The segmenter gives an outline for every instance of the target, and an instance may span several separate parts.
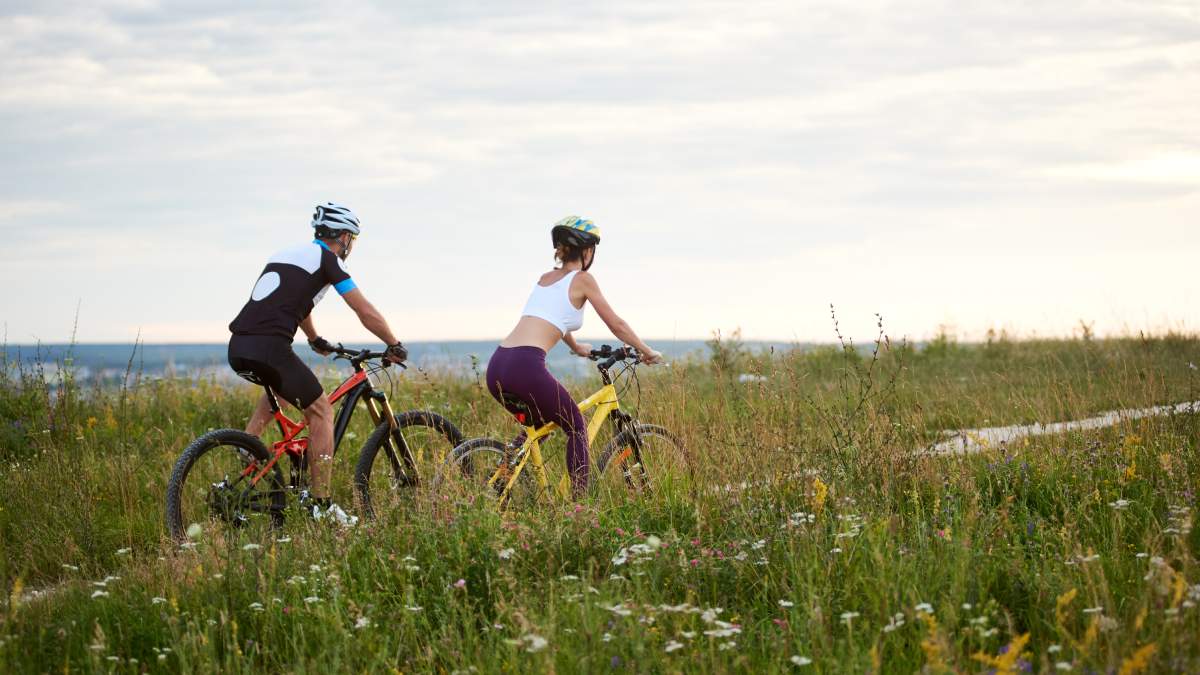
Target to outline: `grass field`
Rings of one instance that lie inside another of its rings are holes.
[[[85,671],[360,672],[1200,672],[1200,530],[1192,528],[1200,469],[1200,415],[1190,414],[1147,419],[1099,431],[1042,437],[969,457],[922,453],[946,429],[1080,418],[1106,410],[1200,399],[1200,338],[1171,335],[1113,340],[1016,341],[1000,338],[968,347],[943,338],[919,349],[883,344],[878,357],[839,348],[750,355],[733,343],[713,344],[712,357],[641,372],[641,396],[627,399],[641,419],[666,425],[689,447],[689,464],[642,498],[603,493],[578,505],[549,502],[497,514],[486,499],[439,499],[423,489],[388,500],[379,519],[347,531],[290,518],[281,532],[237,531],[207,527],[182,550],[167,540],[163,523],[165,482],[182,447],[209,428],[242,427],[256,392],[203,382],[139,381],[135,372],[122,390],[97,390],[67,379],[53,396],[37,374],[6,369],[0,387],[0,571],[7,600],[0,614],[0,672]],[[512,436],[515,426],[473,378],[432,377],[409,371],[391,387],[396,409],[431,408],[452,418],[467,435]],[[361,414],[335,462],[336,497],[351,504],[350,477],[358,447],[370,432]],[[571,387],[580,396],[598,386],[595,377]],[[550,449],[561,467],[561,438]]]

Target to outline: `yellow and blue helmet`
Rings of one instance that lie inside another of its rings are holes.
[[[552,242],[554,246],[567,245],[581,248],[585,248],[598,245],[600,241],[600,229],[591,221],[572,215],[562,219],[555,224],[552,229]]]

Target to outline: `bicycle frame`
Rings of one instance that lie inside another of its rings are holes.
[[[384,418],[396,429],[395,416],[384,392],[375,390],[369,380],[366,372],[356,365],[356,371],[329,395],[330,404],[343,401],[334,422],[334,438],[333,453],[337,451],[359,400],[364,400],[373,425],[378,425]],[[242,473],[243,477],[253,474],[250,485],[256,485],[260,479],[270,471],[284,454],[290,455],[302,466],[306,466],[306,453],[309,437],[297,438],[307,427],[305,422],[295,422],[283,413],[277,397],[269,387],[264,387],[270,406],[283,438],[271,446],[271,459],[260,469],[256,470],[256,462],[252,462]],[[293,480],[294,485],[299,481]]]
[[[499,479],[508,478],[500,494],[499,506],[503,508],[514,485],[527,465],[531,463],[534,476],[542,492],[548,491],[550,487],[540,446],[542,440],[549,436],[558,426],[555,422],[549,422],[538,428],[525,426],[526,440],[517,453],[519,460],[510,473],[508,462],[503,461],[486,483],[492,488]],[[625,424],[633,419],[620,410],[619,397],[614,385],[607,381],[599,390],[578,404],[581,414],[596,409],[587,424],[587,436],[589,445],[594,441],[605,421],[611,416],[618,424],[618,433]],[[561,498],[567,498],[569,489],[569,476],[564,475],[555,488]]]

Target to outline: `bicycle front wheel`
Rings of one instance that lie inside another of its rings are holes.
[[[602,451],[597,462],[598,476],[596,481],[598,490],[609,492],[624,492],[630,494],[646,494],[665,480],[679,479],[688,473],[690,465],[690,456],[682,441],[670,431],[658,425],[636,423],[617,434]]]
[[[223,525],[235,528],[250,528],[256,526],[276,527],[282,524],[286,497],[281,469],[277,463],[255,483],[254,479],[270,461],[270,455],[259,438],[236,429],[219,429],[201,436],[185,449],[175,466],[167,486],[166,520],[171,537],[178,543],[186,542],[190,526]]]
[[[462,441],[462,434],[455,425],[441,415],[428,411],[406,411],[395,415],[396,429],[384,421],[379,424],[363,446],[355,470],[355,489],[363,515],[370,519],[376,512],[388,507],[399,495],[403,488],[417,486],[423,467],[435,467],[441,464]]]

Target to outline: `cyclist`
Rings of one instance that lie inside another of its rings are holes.
[[[587,428],[578,406],[566,389],[550,374],[545,364],[546,354],[560,339],[577,355],[587,357],[592,348],[590,344],[577,342],[572,333],[582,326],[584,304],[590,302],[599,316],[617,338],[637,349],[644,363],[661,362],[661,354],[650,348],[612,308],[601,292],[595,277],[590,272],[601,231],[589,220],[570,215],[552,226],[552,241],[558,266],[543,274],[535,286],[515,327],[494,352],[487,366],[488,391],[514,415],[532,414],[533,420],[524,419],[527,425],[540,426],[548,421],[554,421],[567,435],[567,465],[574,496],[579,499],[586,490],[589,470]]]
[[[357,315],[363,326],[387,344],[387,359],[396,364],[407,358],[407,351],[395,337],[384,318],[356,286],[343,264],[360,232],[360,221],[347,207],[329,202],[317,205],[311,222],[315,237],[312,242],[283,249],[270,258],[254,286],[249,300],[229,326],[232,335],[228,348],[228,363],[242,377],[257,384],[270,386],[280,399],[302,410],[309,430],[307,461],[311,474],[311,493],[301,497],[306,511],[316,521],[327,517],[346,526],[358,521],[330,500],[330,467],[333,445],[333,409],[317,377],[291,349],[297,328],[303,329],[310,347],[321,356],[331,353],[334,346],[318,334],[310,312],[332,285]],[[258,436],[274,417],[265,391],[248,421],[246,432]]]

